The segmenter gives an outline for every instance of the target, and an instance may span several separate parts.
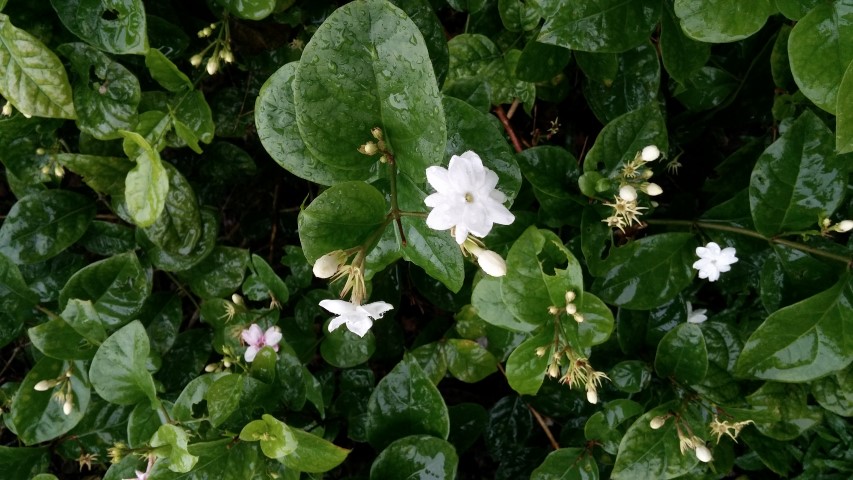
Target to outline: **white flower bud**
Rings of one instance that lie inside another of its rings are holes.
[[[574,291],[567,291],[565,295],[565,296],[566,303],[571,303],[575,300],[576,296],[576,295]]]
[[[64,168],[60,165],[56,164],[54,168],[54,175],[59,178],[63,177],[65,173]]]
[[[46,150],[44,148],[40,147],[36,149],[35,154],[38,155],[44,155],[46,154]]]
[[[72,413],[73,407],[72,400],[72,396],[68,395],[63,405],[63,413],[67,416],[68,416]]]
[[[843,220],[836,225],[836,231],[841,232],[847,232],[851,230],[853,230],[853,220]]]
[[[649,145],[642,149],[640,156],[642,160],[648,162],[656,160],[660,156],[660,152],[657,146],[653,145]]]
[[[641,175],[641,178],[645,180],[647,180],[651,178],[654,174],[654,172],[652,170],[648,169],[644,169]]]
[[[549,368],[548,373],[550,377],[555,378],[559,376],[560,374],[560,369],[557,363],[553,362],[554,363],[551,363]]]
[[[636,190],[633,186],[629,185],[625,185],[620,188],[619,192],[619,196],[624,200],[629,202],[637,200],[637,194]]]
[[[548,313],[552,315],[556,315],[559,314],[560,310],[558,307],[554,306],[549,306],[548,309]]]
[[[592,404],[596,404],[598,403],[598,399],[597,392],[595,389],[591,388],[587,390],[587,398],[588,402]]]
[[[584,316],[580,313],[576,313],[572,315],[574,319],[577,323],[581,323],[585,320]]]
[[[316,277],[325,279],[333,276],[339,269],[341,264],[345,258],[342,251],[338,250],[322,256],[315,263],[313,267],[313,273]]]
[[[662,416],[655,416],[650,422],[650,428],[654,430],[660,429],[661,428],[665,425],[666,421],[666,417]]]
[[[214,363],[213,363],[205,366],[204,370],[205,372],[210,373],[214,372],[217,368],[218,365]]]
[[[381,141],[382,139],[383,141],[383,134],[382,129],[378,127],[374,127],[371,131],[372,136],[376,139]]]
[[[485,273],[494,277],[501,277],[506,275],[507,269],[504,259],[494,251],[486,250],[478,253],[478,263]]]
[[[823,228],[827,228],[831,226],[831,220],[828,218],[824,218],[821,222],[821,224]]]
[[[45,165],[40,169],[41,173],[46,175],[50,174],[51,170],[49,165]]]
[[[565,309],[568,315],[575,315],[577,312],[577,308],[575,304],[573,303],[568,303]]]
[[[226,50],[224,54],[223,59],[226,63],[233,63],[235,59],[233,54],[230,50]]]
[[[650,183],[646,186],[645,190],[648,195],[652,196],[656,196],[662,194],[663,192],[662,188],[658,185],[654,183]]]
[[[34,386],[34,390],[39,391],[46,391],[52,388],[57,384],[55,380],[41,380]]]
[[[358,150],[362,154],[371,156],[376,154],[379,150],[377,146],[374,142],[367,142],[359,147]]]
[[[245,305],[243,298],[243,297],[236,293],[233,293],[231,297],[231,299],[233,304],[242,306]]]
[[[206,68],[207,73],[212,76],[213,75],[218,71],[219,65],[218,61],[215,56],[211,56],[213,57],[210,57],[207,63]]]
[[[543,357],[547,351],[547,348],[544,346],[539,346],[535,351],[536,355],[539,357]]]
[[[191,57],[190,62],[192,66],[196,67],[200,66],[203,60],[203,56],[200,54],[196,54]]]
[[[224,361],[223,359],[223,365],[225,368],[229,368],[233,365],[232,364],[229,360],[225,359]]]
[[[2,109],[2,115],[5,116],[11,116],[13,112],[13,109],[11,103],[7,101],[4,105]]]
[[[704,445],[700,445],[695,448],[695,453],[697,458],[701,461],[705,463],[711,462],[713,459],[712,455],[709,449]]]

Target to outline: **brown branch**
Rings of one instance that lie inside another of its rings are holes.
[[[501,105],[496,105],[494,111],[501,122],[510,138],[517,153],[522,152],[523,148],[513,128],[509,122],[509,120]]]
[[[544,432],[554,450],[559,450],[560,448],[559,444],[556,439],[553,435],[548,426],[543,416],[531,405],[526,403],[526,405],[534,417],[537,422]],[[497,363],[497,367],[502,374],[506,377],[506,372],[502,364]]]

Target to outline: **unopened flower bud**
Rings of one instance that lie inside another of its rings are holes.
[[[218,71],[219,65],[217,58],[213,56],[209,58],[206,66],[206,70],[208,74],[212,76],[213,75]]]
[[[657,146],[653,145],[649,145],[642,149],[640,156],[642,160],[648,162],[656,160],[660,156],[660,152]]]
[[[619,192],[619,196],[624,200],[629,202],[637,200],[637,194],[636,190],[633,186],[629,185],[625,185],[620,188]]]
[[[346,257],[341,250],[337,250],[322,256],[315,263],[313,267],[313,273],[316,277],[325,279],[333,276],[339,269]]]
[[[40,169],[41,173],[46,175],[50,174],[51,170],[49,165],[45,165]]]
[[[382,129],[378,127],[374,127],[371,131],[372,136],[376,139],[381,141],[382,139],[383,141],[383,134]]]
[[[376,144],[372,141],[364,144],[359,147],[358,150],[362,154],[371,156],[376,154],[379,150]]]
[[[588,402],[592,404],[596,404],[598,403],[598,399],[597,392],[594,388],[591,388],[587,389],[587,398]]]
[[[844,220],[840,222],[835,226],[835,230],[838,232],[847,232],[851,230],[853,230],[853,220]]]
[[[829,228],[831,225],[831,220],[828,218],[824,218],[821,222],[822,227],[825,228]]]
[[[213,363],[205,366],[204,371],[208,373],[211,373],[217,370],[218,365],[214,363]]]
[[[585,318],[584,317],[581,313],[576,313],[572,315],[574,319],[577,323],[580,323],[584,322]]]
[[[547,347],[545,346],[539,346],[535,351],[536,355],[539,357],[543,357],[547,351]]]
[[[44,148],[40,147],[36,149],[35,154],[38,155],[45,155],[46,151]]]
[[[665,425],[666,421],[666,417],[662,416],[657,416],[653,418],[652,418],[650,422],[650,428],[654,430],[660,429],[661,428]]]
[[[573,303],[568,303],[565,309],[567,314],[571,315],[575,315],[577,312],[577,308],[575,304]]]
[[[558,307],[554,306],[549,306],[548,309],[548,313],[552,315],[556,315],[559,314],[560,310]]]
[[[229,360],[225,359],[224,361],[223,359],[223,366],[226,368],[230,368],[232,364]]]
[[[566,303],[571,303],[575,300],[576,296],[576,295],[574,291],[567,291],[565,295],[565,296]]]
[[[234,304],[242,306],[245,305],[243,297],[236,293],[232,294],[231,299]]]
[[[198,32],[198,37],[201,38],[207,37],[211,35],[213,30],[209,27],[205,27],[205,28]]]
[[[555,378],[557,378],[560,374],[560,369],[557,363],[556,362],[552,362],[549,367],[548,373],[550,377]]]
[[[197,55],[193,55],[190,59],[190,62],[192,66],[196,67],[200,66],[203,60],[203,56],[200,54],[195,54]]]
[[[488,250],[480,251],[477,259],[478,263],[485,273],[493,277],[501,277],[506,275],[507,271],[506,263],[502,257],[494,251]]]
[[[62,166],[57,164],[54,168],[54,175],[59,178],[63,177],[65,172],[63,167]]]
[[[226,63],[233,63],[235,59],[233,54],[230,50],[226,50],[224,54],[223,59]]]
[[[651,196],[656,196],[662,194],[663,192],[662,188],[658,185],[654,183],[649,183],[645,188],[646,193]]]
[[[697,458],[701,461],[705,463],[711,462],[713,459],[712,455],[709,449],[704,445],[700,445],[695,448],[695,453]]]
[[[68,416],[72,413],[73,407],[72,398],[73,398],[72,394],[69,393],[66,397],[66,399],[63,405],[63,413],[67,416]]]
[[[41,380],[33,387],[37,391],[46,391],[54,387],[57,383],[55,380]]]
[[[5,116],[11,116],[13,112],[13,109],[11,103],[7,101],[4,105],[2,109],[2,115]]]

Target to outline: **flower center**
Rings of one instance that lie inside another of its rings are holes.
[[[470,192],[466,192],[464,196],[465,201],[468,203],[473,203],[474,201],[474,197]]]

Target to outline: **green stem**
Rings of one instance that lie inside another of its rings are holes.
[[[730,232],[766,241],[773,244],[783,245],[795,249],[817,256],[836,261],[846,264],[848,269],[853,268],[853,257],[846,257],[821,250],[801,243],[774,237],[767,237],[755,231],[735,226],[711,222],[683,220],[659,219],[650,219],[645,222],[651,225],[664,225],[681,226]]]
[[[399,211],[398,210],[398,215],[402,217],[402,216],[406,216],[422,218],[427,218],[428,214],[427,212],[401,211],[403,210]]]
[[[402,246],[406,248],[407,244],[401,221],[401,212],[398,205],[397,192],[397,169],[394,157],[390,153],[386,153],[385,156],[388,162],[389,174],[391,210],[390,214],[396,224],[398,232],[400,236]]]

